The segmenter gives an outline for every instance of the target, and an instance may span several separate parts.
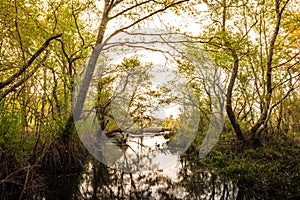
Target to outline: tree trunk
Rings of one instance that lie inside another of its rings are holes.
[[[226,111],[230,121],[233,127],[235,133],[239,141],[245,142],[245,137],[242,131],[234,113],[232,107],[232,93],[234,85],[238,72],[239,63],[239,59],[237,54],[235,50],[231,50],[233,59],[234,59],[234,64],[230,79],[230,81],[227,89],[226,98]]]
[[[273,89],[272,86],[272,64],[275,45],[276,40],[279,33],[280,26],[282,13],[284,9],[287,4],[287,1],[286,3],[282,9],[280,9],[280,3],[281,1],[276,0],[275,3],[276,3],[275,8],[277,16],[276,26],[272,35],[269,48],[268,50],[266,72],[266,96],[264,104],[262,113],[260,117],[256,123],[250,130],[251,136],[253,141],[256,140],[259,135],[263,131],[264,127],[261,130],[262,125],[266,126],[268,114],[270,114],[270,108]]]

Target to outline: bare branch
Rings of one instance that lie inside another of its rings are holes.
[[[109,20],[113,19],[131,10],[135,8],[148,3],[154,1],[152,0],[149,0],[142,2],[134,5],[126,9],[125,9],[111,17],[109,17]]]
[[[75,23],[76,29],[80,38],[82,42],[81,47],[84,47],[85,43],[85,41],[82,35],[81,35],[79,27],[77,22],[77,18],[75,14],[74,9],[73,2],[72,4],[72,15]]]
[[[148,15],[141,18],[137,20],[131,24],[122,28],[118,30],[117,30],[113,33],[105,40],[104,44],[110,39],[114,36],[125,30],[126,30],[141,22],[142,21],[143,21],[155,15],[156,14],[157,14],[166,10],[171,7],[181,4],[185,2],[187,2],[190,0],[181,0],[179,1],[168,5],[163,8],[157,10],[153,12]]]

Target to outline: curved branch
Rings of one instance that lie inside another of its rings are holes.
[[[135,8],[144,4],[146,4],[154,0],[148,0],[143,2],[142,2],[134,5],[126,9],[125,9],[111,17],[109,17],[109,20],[113,19],[131,10]]]
[[[46,60],[48,56],[48,53],[46,53],[41,62],[38,63],[34,68],[34,69],[27,74],[26,75],[25,77],[20,80],[8,89],[2,93],[0,95],[0,101],[6,96],[10,93],[14,91],[17,88],[26,82],[40,67]]]
[[[0,89],[1,89],[10,84],[27,70],[36,59],[49,45],[51,41],[58,38],[62,36],[62,34],[59,34],[52,36],[48,38],[42,46],[37,51],[28,61],[21,69],[5,81],[4,82],[0,82]]]

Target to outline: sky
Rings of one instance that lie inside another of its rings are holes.
[[[145,28],[162,29],[165,27],[174,27],[174,30],[178,31],[182,33],[189,33],[193,35],[197,35],[200,31],[202,26],[210,22],[205,17],[205,11],[209,8],[207,8],[206,4],[200,4],[195,6],[199,14],[196,19],[191,18],[187,12],[182,12],[178,15],[171,11],[167,11],[159,15],[155,15],[152,19],[147,21]],[[154,65],[153,71],[154,77],[152,80],[154,87],[160,84],[165,83],[170,80],[174,79],[174,75],[171,71],[177,67],[166,60],[166,55],[158,52],[139,50],[135,53],[130,52],[124,53],[119,53],[118,56],[115,49],[112,54],[109,50],[108,53],[110,57],[114,58],[110,64],[120,64],[124,57],[130,57],[136,54],[140,55],[142,62],[146,63],[150,62]],[[175,118],[177,118],[181,112],[179,104],[173,103],[167,106],[163,106],[153,113],[155,117],[163,119],[171,116],[171,115]],[[81,16],[81,18],[91,30],[97,32],[99,24],[99,17],[94,13],[86,13]],[[106,32],[106,37],[108,36],[121,26],[127,22],[118,19],[109,22]],[[97,8],[100,10],[104,7],[103,1],[96,1]],[[165,48],[160,46],[154,48]],[[112,41],[116,40],[118,39],[113,38]],[[169,69],[168,72],[166,71],[167,67]],[[165,69],[164,73],[161,69]],[[182,79],[183,83],[186,81]],[[176,93],[175,89],[173,92]]]
[[[200,31],[202,27],[210,23],[210,22],[206,16],[208,8],[204,2],[200,4],[194,6],[197,13],[196,18],[189,15],[189,11],[181,11],[180,15],[176,15],[173,11],[168,10],[163,13],[161,13],[152,17],[151,20],[147,20],[147,24],[148,28],[160,28],[164,29],[165,25],[174,27],[174,29],[183,33],[186,32],[191,33],[196,36]],[[98,30],[100,17],[96,13],[92,12],[85,12],[79,17],[84,23],[85,21],[85,26],[92,31]],[[121,20],[119,18],[110,21],[107,28],[106,33],[106,37],[112,33],[121,26],[127,23],[128,19]],[[97,9],[102,10],[105,1],[101,0],[95,2]]]

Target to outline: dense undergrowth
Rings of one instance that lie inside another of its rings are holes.
[[[269,137],[261,140],[261,145],[257,147],[238,144],[236,140],[232,140],[226,139],[226,136],[222,137],[212,152],[206,157],[200,161],[202,165],[214,171],[225,179],[232,180],[236,182],[239,188],[245,191],[246,198],[265,199],[300,199],[300,145],[297,140],[284,136],[279,136],[274,134]]]
[[[42,143],[29,151],[23,152],[24,156],[20,156],[20,150],[15,146],[0,152],[0,199],[30,199],[35,196],[36,192],[39,191],[46,190],[47,186],[45,182],[45,177],[51,175],[55,175],[80,172],[83,168],[86,158],[87,152],[78,138],[75,137],[66,144],[59,138],[51,139],[53,140],[46,143]]]

